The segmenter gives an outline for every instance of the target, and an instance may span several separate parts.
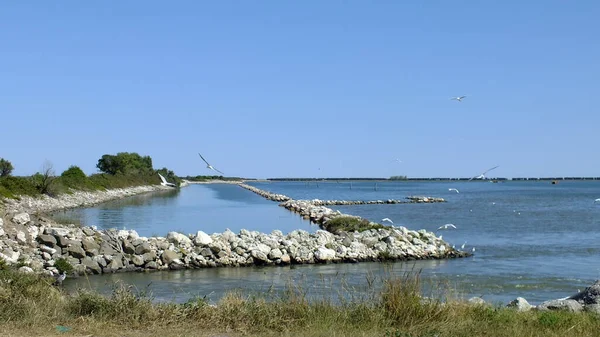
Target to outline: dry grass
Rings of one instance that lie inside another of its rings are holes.
[[[183,304],[166,303],[156,304],[148,295],[122,284],[116,284],[111,296],[106,297],[92,292],[80,292],[70,295],[51,285],[51,280],[10,271],[0,271],[0,336],[240,336],[387,336],[391,337],[476,336],[592,336],[600,330],[600,320],[598,316],[586,313],[578,314],[563,312],[537,312],[519,313],[510,309],[471,305],[437,295],[425,300],[420,296],[421,286],[418,275],[408,274],[402,277],[390,277],[383,281],[382,291],[375,292],[367,299],[333,301],[329,298],[307,301],[304,290],[291,284],[284,293],[250,296],[237,292],[230,293],[221,299],[215,307],[209,305],[202,299],[195,299]],[[68,332],[57,332],[56,325],[70,327]]]

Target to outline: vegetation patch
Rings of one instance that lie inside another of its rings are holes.
[[[349,216],[339,216],[331,219],[327,221],[321,225],[322,228],[332,233],[337,234],[344,232],[351,232],[356,231],[360,232],[372,229],[391,229],[392,227],[376,223],[372,223],[366,219]]]
[[[156,185],[161,183],[158,172],[169,182],[175,183],[178,187],[181,181],[171,169],[163,168],[156,170],[152,167],[152,159],[148,156],[142,156],[136,153],[121,152],[114,155],[104,155],[98,160],[97,168],[102,172],[88,176],[77,166],[73,165],[59,175],[56,174],[50,161],[45,163],[40,171],[31,176],[25,177],[19,177],[11,176],[12,164],[4,159],[0,158],[0,197],[11,198],[18,198],[18,196],[37,196],[44,195],[55,196],[75,190],[91,191],[131,187],[145,185]]]

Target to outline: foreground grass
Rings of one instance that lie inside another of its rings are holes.
[[[238,292],[232,292],[220,300],[216,307],[210,306],[202,299],[194,299],[185,304],[153,303],[150,297],[124,285],[116,285],[111,296],[105,297],[95,293],[82,291],[69,295],[50,284],[50,280],[37,276],[20,274],[10,270],[0,271],[0,336],[58,335],[131,336],[347,336],[439,337],[448,336],[590,336],[598,333],[600,318],[592,314],[559,312],[535,312],[519,313],[510,309],[468,305],[462,302],[443,299],[424,302],[419,295],[420,287],[418,276],[385,279],[383,290],[367,300],[350,300],[335,304],[329,299],[308,302],[302,291],[291,284],[285,292],[277,295],[245,296]],[[57,332],[56,325],[68,327],[68,332]]]
[[[356,231],[360,232],[372,229],[387,229],[392,228],[381,224],[371,223],[369,220],[350,216],[339,216],[331,219],[322,225],[323,229],[335,234],[343,232],[351,232]]]

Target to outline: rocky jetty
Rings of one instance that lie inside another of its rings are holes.
[[[410,196],[403,200],[397,200],[393,199],[383,200],[372,200],[368,201],[352,200],[322,200],[316,199],[309,201],[315,205],[323,206],[334,205],[358,205],[381,204],[398,204],[421,203],[435,203],[446,202],[446,200],[442,198],[438,198],[415,196]]]
[[[277,194],[266,191],[263,190],[243,183],[242,183],[237,184],[241,187],[251,191],[269,200],[274,201],[281,202],[291,200],[292,198],[282,194]]]
[[[446,200],[442,198],[438,198],[422,196],[409,196],[402,200],[396,200],[392,199],[384,200],[372,200],[368,201],[352,200],[323,200],[315,199],[308,201],[315,205],[321,206],[336,205],[352,205],[375,204],[397,204],[420,203],[435,203],[446,202]],[[240,182],[238,185],[255,193],[269,200],[280,202],[288,201],[293,199],[285,195],[272,193]]]
[[[59,259],[64,259],[73,267],[76,274],[94,274],[131,271],[196,268],[231,266],[274,265],[397,260],[436,259],[469,256],[465,253],[454,250],[433,234],[424,230],[414,231],[402,227],[341,234],[337,235],[321,230],[313,234],[303,230],[296,230],[286,235],[276,230],[269,234],[243,230],[237,233],[227,230],[222,233],[209,234],[199,231],[195,234],[186,235],[170,231],[166,237],[140,237],[134,230],[101,230],[91,227],[79,227],[75,225],[59,225],[43,217],[26,213],[19,213],[3,223],[4,234],[0,243],[0,258],[10,264],[20,264],[23,271],[40,272],[56,274],[58,270],[55,265]]]
[[[116,272],[232,266],[304,264],[396,260],[436,259],[466,257],[473,254],[455,250],[433,233],[423,230],[415,231],[400,227],[371,229],[360,232],[343,232],[335,234],[322,230],[312,233],[302,230],[296,230],[286,235],[276,230],[269,234],[245,230],[235,233],[228,230],[210,235],[202,231],[192,234],[169,232],[166,237],[141,237],[133,230],[101,230],[97,228],[58,224],[39,213],[74,207],[88,206],[105,201],[168,188],[160,186],[143,186],[134,188],[97,192],[76,192],[56,198],[44,197],[39,199],[24,197],[19,200],[4,200],[5,211],[0,214],[0,258],[9,264],[19,264],[22,271],[54,274],[58,273],[57,263],[71,265],[75,274],[95,274]],[[294,200],[284,195],[270,193],[244,184],[239,185],[271,200],[279,201],[281,206],[300,214],[317,223],[323,223],[338,216],[347,216],[312,201]]]

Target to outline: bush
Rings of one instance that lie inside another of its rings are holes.
[[[339,216],[334,218],[333,218],[321,225],[324,229],[332,233],[337,234],[341,232],[351,232],[356,231],[361,232],[366,230],[375,229],[382,229],[391,228],[391,227],[382,225],[380,224],[372,223],[366,219],[359,218],[351,216]]]
[[[59,273],[63,273],[63,271],[69,273],[73,270],[73,266],[65,259],[63,258],[59,258],[55,261],[55,265],[54,266],[58,269]]]
[[[0,178],[0,196],[10,198],[14,198],[20,195],[24,195],[33,196],[40,194],[39,193],[30,177],[18,177],[8,176]]]
[[[153,172],[152,160],[150,156],[141,156],[137,153],[120,152],[114,155],[105,154],[98,160],[97,167],[100,171],[108,174],[115,175],[119,173],[127,175],[149,174]]]
[[[2,158],[0,158],[0,177],[6,177],[10,175],[14,169],[11,162]]]

